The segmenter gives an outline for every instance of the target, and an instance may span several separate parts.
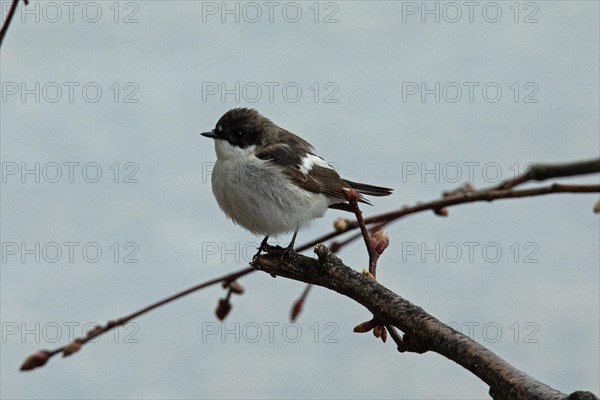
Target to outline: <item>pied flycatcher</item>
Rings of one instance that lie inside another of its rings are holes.
[[[298,230],[308,225],[312,220],[323,216],[327,208],[349,209],[343,190],[353,188],[360,192],[359,201],[370,204],[362,195],[383,196],[391,194],[392,189],[342,179],[329,163],[314,153],[312,145],[294,134],[280,127],[253,109],[235,108],[228,111],[221,117],[212,131],[201,133],[206,137],[215,139],[215,147],[217,158],[212,174],[212,190],[219,206],[229,218],[254,234],[265,235],[261,248],[266,245],[268,237],[294,232],[291,243],[286,247],[286,252],[293,248]]]

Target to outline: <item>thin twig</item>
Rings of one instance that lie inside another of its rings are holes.
[[[553,178],[558,178],[595,173],[600,172],[600,159],[595,159],[564,164],[535,164],[529,167],[525,173],[515,178],[503,182],[493,189],[502,190],[511,189],[518,185],[531,181],[541,181]]]
[[[103,326],[98,325],[87,332],[86,336],[82,338],[77,338],[72,342],[66,345],[51,351],[43,350],[28,357],[21,367],[21,371],[28,370],[43,366],[52,356],[62,352],[67,356],[79,350],[85,344],[91,340],[142,315],[162,306],[195,292],[221,282],[232,282],[240,277],[256,271],[255,267],[248,267],[248,268],[228,274],[224,276],[207,281],[189,288],[159,301],[128,315],[115,320],[110,320]]]
[[[358,191],[354,189],[350,189],[348,190],[344,190],[344,195],[349,202],[354,212],[355,216],[367,249],[369,258],[369,271],[376,279],[376,269],[378,257],[378,254],[371,241],[371,239],[360,209],[358,204],[358,200],[359,196]]]
[[[16,11],[18,4],[20,0],[13,0],[6,19],[0,30],[0,47],[1,45],[3,40],[5,36],[11,21]],[[29,0],[23,0],[26,6],[27,5],[28,5]]]
[[[294,304],[291,312],[290,319],[293,323],[296,320],[302,310],[305,301],[313,285],[307,284],[304,289],[301,295]]]
[[[490,202],[494,200],[517,198],[531,197],[555,193],[591,193],[600,192],[600,185],[573,185],[553,184],[548,186],[530,189],[520,190],[499,190],[495,189],[469,192],[445,197],[440,199],[424,203],[419,203],[412,206],[406,206],[394,211],[376,215],[369,218],[363,219],[366,225],[374,223],[383,223],[388,224],[408,215],[414,214],[425,211],[436,210],[457,205],[475,202],[484,201]],[[346,230],[342,232],[334,231],[317,238],[298,247],[297,251],[302,251],[346,233],[359,227],[357,222],[350,221]]]
[[[398,351],[400,351],[403,347],[403,342],[402,338],[396,328],[392,325],[387,325],[385,326],[394,342],[396,343]]]
[[[405,208],[400,210],[382,214],[369,218],[365,219],[365,223],[371,223],[396,220],[405,216],[427,210],[433,210],[463,204],[482,201],[490,202],[495,200],[515,198],[533,197],[555,193],[591,193],[600,192],[600,185],[573,185],[553,184],[548,186],[536,188],[519,190],[489,190],[470,192],[460,195],[447,197],[442,199]]]

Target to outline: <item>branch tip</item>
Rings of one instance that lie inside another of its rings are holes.
[[[224,298],[219,300],[217,308],[215,311],[215,313],[218,319],[222,321],[225,319],[231,310],[232,309],[232,305],[227,298]]]
[[[49,351],[45,350],[41,350],[29,356],[23,363],[20,368],[21,371],[29,371],[40,367],[46,364],[49,359],[52,355]]]

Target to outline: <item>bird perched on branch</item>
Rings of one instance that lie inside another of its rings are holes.
[[[260,249],[266,245],[269,237],[294,232],[291,242],[286,248],[286,252],[292,249],[299,229],[305,227],[313,220],[323,216],[328,207],[351,211],[344,194],[344,189],[356,189],[359,194],[358,201],[370,204],[363,195],[384,196],[390,195],[393,189],[342,179],[331,165],[314,153],[312,145],[298,136],[280,127],[254,109],[235,108],[228,111],[221,117],[212,131],[201,133],[206,137],[214,139],[217,158],[212,174],[212,190],[219,206],[229,218],[254,234],[265,236]]]

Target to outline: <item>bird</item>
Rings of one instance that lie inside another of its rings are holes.
[[[322,217],[329,208],[352,211],[344,193],[344,189],[355,189],[359,192],[358,201],[367,204],[371,204],[364,196],[388,196],[394,189],[356,182],[341,178],[333,166],[315,153],[312,145],[304,139],[281,127],[251,108],[232,108],[221,116],[213,130],[200,134],[205,137],[213,139],[217,158],[212,171],[211,180],[213,194],[221,210],[234,222],[254,234],[265,236],[254,258],[267,246],[269,237],[276,237],[293,232],[292,240],[284,250],[284,254],[292,250],[299,230],[308,227],[314,219]]]

